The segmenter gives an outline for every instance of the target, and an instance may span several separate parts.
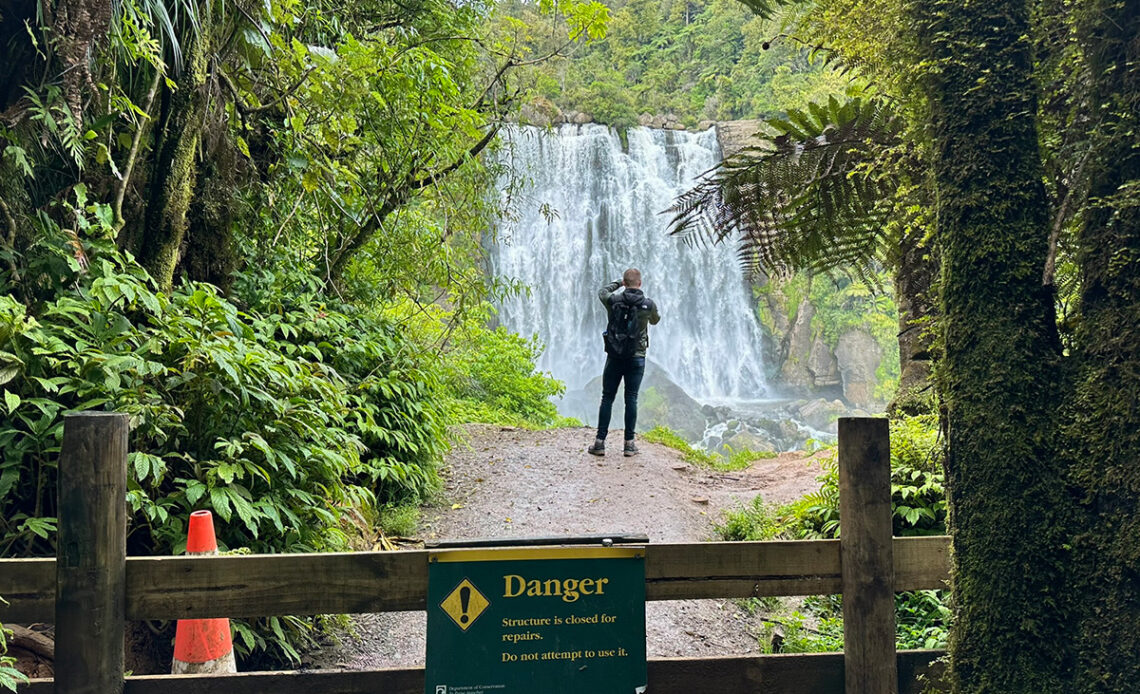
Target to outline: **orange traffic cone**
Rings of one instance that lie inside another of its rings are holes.
[[[172,669],[172,674],[223,673],[233,673],[237,671],[234,657],[229,620],[225,618],[207,619],[184,619],[177,622]],[[217,548],[211,512],[202,510],[191,513],[189,524],[186,552],[190,555],[216,555]]]

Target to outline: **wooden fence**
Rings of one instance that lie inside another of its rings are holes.
[[[0,623],[50,622],[56,624],[56,678],[20,687],[26,694],[203,694],[239,692],[251,694],[418,694],[424,691],[423,668],[350,672],[292,671],[213,676],[123,676],[125,620],[359,613],[425,609],[430,550],[414,551],[200,557],[125,557],[127,421],[122,415],[84,413],[68,416],[59,467],[59,530],[57,559],[0,559],[0,593],[10,604],[0,606]],[[663,600],[844,594],[845,642],[844,653],[652,659],[648,662],[649,691],[655,694],[771,692],[775,694],[912,694],[940,688],[942,651],[895,651],[894,592],[945,587],[949,569],[947,537],[891,538],[888,425],[881,418],[840,419],[839,452],[842,540],[652,544],[646,546],[646,599]]]

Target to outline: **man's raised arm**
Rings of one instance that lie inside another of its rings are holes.
[[[622,286],[622,281],[618,280],[610,283],[603,286],[599,292],[599,299],[608,309],[609,305],[608,300],[618,288]]]

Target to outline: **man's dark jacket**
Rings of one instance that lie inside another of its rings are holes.
[[[649,345],[648,330],[648,324],[656,325],[660,319],[657,304],[651,299],[645,297],[640,288],[623,288],[620,280],[605,285],[599,292],[599,297],[607,311],[607,320],[612,306],[618,301],[626,301],[632,303],[638,303],[637,322],[637,328],[638,348],[632,356],[644,358]]]

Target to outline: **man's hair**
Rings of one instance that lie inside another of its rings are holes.
[[[630,268],[625,270],[622,277],[624,286],[630,288],[638,287],[641,283],[641,274],[639,270],[635,268]]]

